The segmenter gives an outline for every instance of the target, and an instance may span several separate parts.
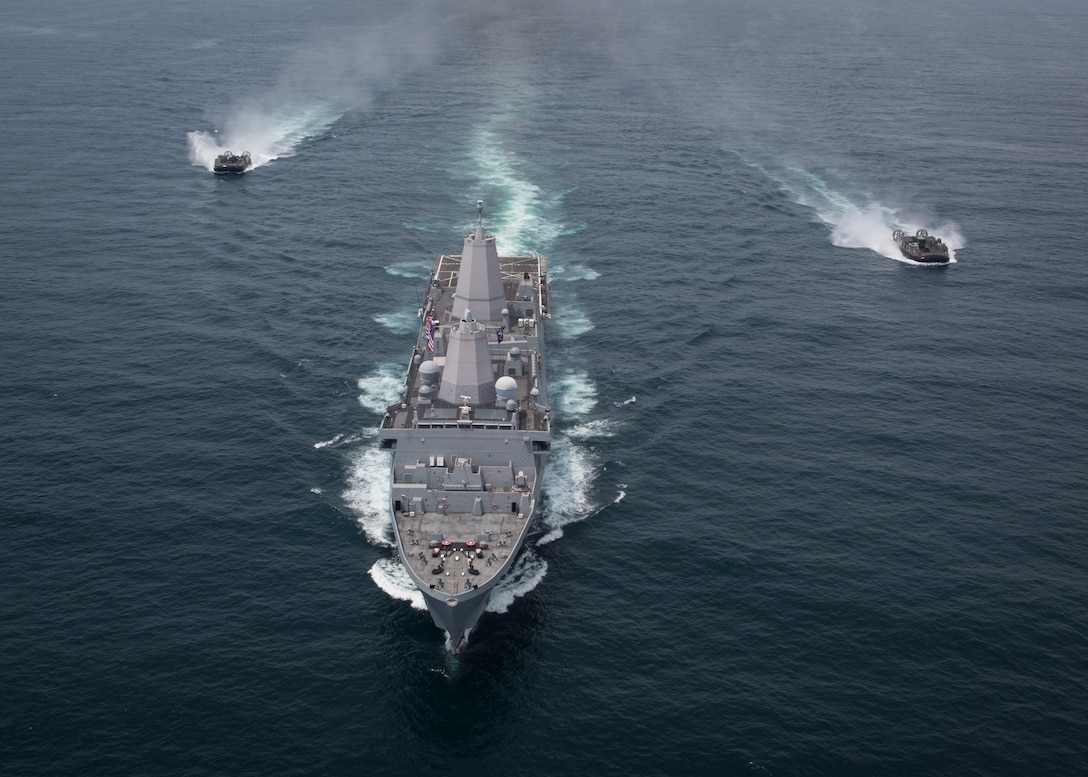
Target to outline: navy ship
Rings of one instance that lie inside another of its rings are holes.
[[[895,229],[892,235],[904,257],[915,262],[931,264],[946,264],[950,262],[950,252],[948,246],[939,238],[929,235],[926,229],[918,229],[914,236],[909,236],[899,229]]]
[[[495,586],[512,569],[535,514],[540,510],[542,479],[551,444],[551,409],[548,403],[543,325],[550,317],[546,258],[538,255],[499,257],[494,237],[483,230],[483,202],[478,201],[478,226],[464,238],[462,254],[440,255],[434,261],[423,303],[417,310],[420,326],[397,402],[387,408],[380,426],[380,447],[392,453],[390,507],[396,546],[410,577],[422,593],[433,622],[448,634],[451,650],[459,650],[485,610]]]
[[[246,151],[237,156],[228,150],[216,157],[213,167],[213,172],[217,174],[242,174],[252,166],[252,160],[249,152]]]

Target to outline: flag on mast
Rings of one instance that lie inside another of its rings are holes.
[[[424,332],[428,350],[433,353],[435,349],[434,334],[434,322],[432,314],[428,311],[425,321]]]

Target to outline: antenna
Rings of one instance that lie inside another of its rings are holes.
[[[478,223],[482,226],[483,205],[483,201],[478,199],[476,205],[478,213]]]

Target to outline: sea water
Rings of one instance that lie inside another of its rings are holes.
[[[0,311],[4,432],[0,453],[1,767],[8,774],[1072,774],[1084,768],[1088,429],[1085,356],[1086,10],[1072,2],[923,4],[893,8],[850,0],[821,3],[443,3],[392,4],[10,3],[0,10]],[[548,255],[554,316],[546,330],[556,429],[541,513],[526,551],[454,662],[397,560],[384,502],[390,474],[374,430],[400,382],[432,256],[459,249],[480,198],[501,252]],[[924,227],[947,240],[956,260],[946,267],[916,266],[896,253],[890,232]],[[242,177],[214,177],[209,162],[226,149],[251,152],[256,166]]]

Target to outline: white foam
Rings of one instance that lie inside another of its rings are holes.
[[[786,189],[793,194],[797,202],[814,210],[824,223],[833,224],[844,213],[855,212],[860,208],[850,197],[834,189],[829,183],[819,176],[803,168],[794,166],[786,169],[786,175],[781,179]]]
[[[516,172],[513,158],[502,149],[502,144],[491,130],[484,128],[477,130],[473,158],[477,171],[477,177],[483,187],[500,189],[504,198],[489,214],[489,224],[494,223],[493,230],[500,255],[509,255],[543,250],[546,246],[545,241],[539,239],[542,225],[536,216],[536,212],[540,197],[540,190],[538,186],[521,178]]]
[[[598,457],[593,451],[576,444],[567,436],[561,435],[553,440],[552,452],[549,457],[548,472],[544,482],[544,491],[547,497],[546,508],[541,517],[541,524],[547,531],[537,544],[542,546],[563,536],[563,527],[586,519],[596,510],[589,494],[599,467]]]
[[[562,315],[549,322],[548,327],[549,331],[553,330],[560,339],[568,340],[577,338],[593,330],[595,326],[585,312],[568,303],[562,306]]]
[[[577,370],[560,370],[558,375],[549,382],[557,406],[562,417],[569,418],[587,415],[597,406],[597,388],[585,371]]]
[[[408,261],[396,263],[386,267],[385,270],[388,274],[398,277],[425,279],[429,278],[429,275],[433,265],[431,261]]]
[[[444,646],[446,653],[452,655],[456,650],[458,646],[453,643],[453,639],[449,632],[444,632],[445,635]],[[469,639],[472,629],[467,629],[462,636],[463,642],[467,643]],[[440,673],[448,679],[451,678],[452,674],[448,674],[445,669],[439,670],[434,669],[431,671],[436,671]]]
[[[366,430],[356,433],[341,433],[326,441],[320,441],[314,444],[314,449],[321,449],[327,447],[337,446],[343,444],[353,444],[365,439],[372,438],[375,434],[377,430]]]
[[[619,423],[610,419],[598,419],[578,424],[566,430],[566,434],[570,439],[582,441],[592,439],[610,438],[616,436]]]
[[[413,609],[426,610],[423,594],[414,584],[403,565],[397,558],[386,558],[377,560],[368,572],[371,577],[379,588],[393,598],[409,602]]]
[[[394,333],[403,335],[417,332],[420,326],[419,316],[413,311],[404,311],[396,313],[382,314],[374,316],[373,320]]]
[[[550,273],[550,280],[552,283],[560,281],[566,282],[585,281],[595,280],[601,277],[601,273],[585,265],[577,264],[566,264],[555,268]]]
[[[911,264],[919,264],[904,257],[891,235],[895,228],[902,229],[910,235],[920,228],[926,228],[933,234],[940,237],[950,248],[950,261],[955,262],[955,250],[964,246],[966,242],[955,223],[948,222],[933,226],[927,226],[917,219],[907,216],[899,216],[895,211],[875,203],[864,211],[852,211],[843,214],[833,226],[832,241],[835,246],[854,248],[866,248],[889,258]]]
[[[394,547],[390,498],[392,483],[390,453],[370,444],[361,448],[352,455],[347,487],[343,495],[343,500],[353,512],[368,541],[373,545]]]
[[[897,252],[891,234],[893,229],[887,226],[889,214],[886,209],[878,205],[874,205],[863,211],[851,210],[843,213],[832,225],[832,243],[838,247],[866,248],[890,257],[893,251]]]
[[[211,170],[216,157],[227,150],[236,153],[249,151],[255,169],[276,159],[293,155],[298,146],[305,140],[325,133],[346,111],[343,107],[332,104],[313,103],[306,105],[288,105],[265,108],[253,103],[237,109],[225,120],[222,131],[207,132],[193,131],[187,134],[190,161]]]
[[[595,437],[605,437],[614,435],[614,423],[607,420],[593,420],[574,425],[566,432],[554,438],[544,488],[547,498],[547,506],[541,518],[542,524],[548,531],[536,544],[546,544],[563,536],[562,528],[570,523],[585,520],[595,509],[589,496],[598,468],[598,459],[593,451],[577,443]],[[550,381],[561,417],[575,419],[589,414],[597,405],[597,388],[584,370],[561,370],[556,378]]]
[[[381,366],[372,374],[360,379],[357,384],[360,391],[359,401],[361,405],[378,414],[384,414],[389,405],[399,401],[405,378],[403,365],[388,363]]]
[[[321,441],[314,444],[314,449],[319,449],[333,445],[337,444],[344,438],[345,434],[338,434],[329,440],[325,441]]]
[[[488,612],[505,613],[516,599],[534,589],[545,577],[547,570],[547,563],[529,548],[525,548],[511,570],[496,586],[487,607]]]
[[[535,252],[548,254],[553,244],[565,231],[563,224],[548,219],[544,214],[558,206],[561,195],[548,197],[519,170],[518,160],[506,150],[496,131],[487,126],[475,130],[469,155],[473,165],[472,176],[479,189],[496,191],[499,196],[494,209],[487,211],[488,230],[495,234],[500,255],[514,255]],[[507,118],[501,114],[492,119],[492,125],[501,125]],[[561,268],[555,267],[552,272],[559,272]],[[511,112],[516,111],[516,106],[511,106]]]

